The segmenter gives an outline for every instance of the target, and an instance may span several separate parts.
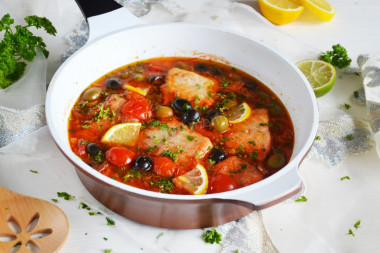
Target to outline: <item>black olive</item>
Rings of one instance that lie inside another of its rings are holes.
[[[89,155],[90,154],[92,156],[97,156],[98,154],[101,150],[101,149],[97,144],[93,143],[89,143],[86,148],[86,149]]]
[[[194,70],[200,72],[204,72],[209,70],[209,67],[207,65],[200,63],[201,64],[197,64],[194,66]]]
[[[189,110],[192,109],[191,103],[185,99],[180,98],[176,98],[172,103],[172,108],[178,113],[184,113]]]
[[[213,160],[216,163],[218,163],[226,159],[226,153],[221,149],[213,149],[210,154],[209,157],[209,159]]]
[[[181,117],[182,122],[186,124],[191,124],[189,123],[195,122],[200,119],[200,114],[197,110],[193,109],[189,109],[191,110],[186,111]]]
[[[133,165],[133,169],[136,170],[148,171],[152,169],[153,163],[150,157],[145,155],[144,156],[140,156],[134,161]]]
[[[155,85],[162,85],[165,81],[165,76],[161,75],[153,75],[149,77],[149,82]]]
[[[221,76],[222,75],[222,71],[218,68],[214,67],[213,69],[212,67],[211,74],[214,76]]]
[[[221,115],[220,111],[218,109],[214,109],[209,111],[208,111],[205,116],[206,118],[206,122],[209,124],[212,120],[215,117]]]
[[[114,78],[109,78],[111,79],[108,79],[106,83],[107,87],[108,88],[117,89],[121,87],[121,83],[118,79]]]
[[[252,91],[256,90],[258,86],[256,85],[258,84],[252,81],[247,81],[245,82],[244,83],[244,87],[251,91]]]

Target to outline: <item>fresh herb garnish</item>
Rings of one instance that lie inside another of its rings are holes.
[[[344,106],[346,109],[350,109],[351,107],[351,105],[350,105],[346,103],[345,102]]]
[[[256,146],[256,142],[254,141],[248,141],[248,143],[254,146]]]
[[[174,187],[174,183],[173,183],[171,178],[170,177],[166,178],[162,178],[157,181],[153,182],[151,180],[150,185],[158,186],[163,193],[168,193],[172,192]]]
[[[320,136],[316,136],[315,139],[316,140],[321,140],[321,137]]]
[[[197,137],[195,136],[188,135],[186,136],[187,140],[192,141]]]
[[[66,192],[57,192],[57,196],[66,199],[64,200],[69,200],[74,198],[75,197],[71,195]]]
[[[341,69],[349,66],[352,60],[349,57],[345,48],[339,44],[337,44],[332,46],[333,51],[327,51],[320,56],[319,59],[323,61],[327,62]]]
[[[58,199],[51,199],[52,202],[57,203],[58,201]]]
[[[252,161],[256,161],[258,156],[258,151],[256,150],[254,151],[250,153],[249,152],[249,156]]]
[[[297,199],[296,198],[295,202],[306,202],[308,199],[303,195],[301,196]]]
[[[106,217],[107,223],[107,225],[111,226],[115,225],[115,222],[111,219],[108,217]]]
[[[220,83],[221,86],[225,87],[229,86],[230,83],[228,82],[229,81],[224,78],[223,77]]]
[[[355,229],[358,229],[360,226],[361,220],[358,220],[354,225]]]
[[[270,122],[266,122],[262,123],[259,123],[260,126],[270,126],[271,125]]]
[[[30,172],[38,174],[37,173],[39,172],[36,170],[29,170]]]
[[[24,73],[26,66],[25,60],[31,62],[37,54],[35,49],[38,48],[42,51],[46,58],[49,56],[49,52],[46,48],[46,45],[41,37],[33,35],[34,34],[27,29],[31,27],[40,28],[44,28],[45,32],[51,35],[55,35],[57,31],[49,20],[44,17],[39,17],[34,15],[25,17],[26,26],[18,25],[11,27],[15,20],[11,18],[9,13],[3,16],[0,20],[0,32],[4,30],[5,31],[4,36],[0,44],[0,88],[3,89],[7,87],[20,78]]]
[[[106,249],[105,248],[104,253],[112,253],[113,250],[111,249]]]
[[[349,176],[345,176],[339,179],[342,181],[345,180],[350,180],[350,177]]]
[[[90,129],[92,127],[89,125],[82,125],[81,127],[84,129]]]
[[[162,232],[160,233],[156,236],[156,241],[160,240],[158,239],[160,238],[165,234]]]
[[[211,165],[217,164],[216,163],[216,161],[212,160],[213,159],[208,159],[208,160],[210,164]]]
[[[354,140],[355,137],[351,134],[350,134],[346,136],[346,139],[350,141]]]
[[[177,155],[178,154],[182,153],[184,151],[182,147],[178,146],[177,147],[177,151],[167,150],[162,153],[161,156],[165,156],[168,157],[175,162],[178,160]]]
[[[220,138],[220,141],[228,141],[230,139],[227,137],[224,137]]]
[[[212,230],[208,230],[202,235],[202,239],[207,243],[213,244],[214,243],[220,244],[218,243],[222,240],[222,236],[214,227]]]
[[[355,236],[355,235],[352,230],[353,229],[349,229],[348,233],[346,234],[349,235]]]
[[[91,209],[88,205],[81,201],[79,204],[79,207],[77,208],[82,209],[91,210]]]

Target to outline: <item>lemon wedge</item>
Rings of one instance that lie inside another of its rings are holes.
[[[296,1],[288,0],[258,0],[261,11],[265,18],[266,18],[271,22],[278,25],[283,25],[292,22],[297,19],[304,9],[305,8]]]
[[[127,84],[127,85],[124,86],[124,88],[129,90],[134,91],[144,96],[146,96],[147,92],[148,94],[149,88],[141,88],[132,86]]]
[[[205,194],[206,191],[208,187],[208,177],[206,169],[200,164],[198,164],[195,168],[188,172],[184,174],[173,179],[173,181],[177,187],[183,188],[187,191],[192,194],[197,195]]]
[[[115,125],[109,129],[107,131],[104,135],[101,140],[102,143],[111,144],[115,144],[133,146],[135,145],[138,138],[142,123],[137,123],[133,122],[135,123],[123,123]]]
[[[329,63],[319,60],[312,59],[310,60],[306,60],[296,63],[297,67],[300,69],[307,79],[312,87],[316,97],[320,97],[324,95],[329,92],[332,88],[335,82],[336,78],[336,71],[334,66]]]
[[[251,113],[251,109],[248,104],[244,102],[244,103],[241,104],[235,107],[230,110],[225,112],[225,116],[226,114],[229,121],[231,124],[239,123],[245,120],[249,117]]]
[[[335,13],[335,9],[328,1],[324,0],[300,0],[300,3],[307,8],[317,16],[321,19],[326,22],[331,20]]]

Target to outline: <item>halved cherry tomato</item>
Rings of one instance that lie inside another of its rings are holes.
[[[160,176],[165,177],[169,177],[175,175],[177,170],[176,165],[169,157],[155,157],[153,160],[153,171]]]
[[[233,190],[238,188],[238,186],[234,179],[229,176],[222,174],[218,174],[210,178],[209,186],[207,192],[208,193],[218,193]]]
[[[106,153],[106,155],[107,161],[113,165],[120,167],[126,166],[130,164],[133,160],[135,157],[135,153],[129,149],[124,147],[118,146],[117,146],[109,149]]]
[[[153,109],[150,103],[146,100],[145,96],[133,91],[131,91],[126,94],[127,101],[124,105],[122,109],[122,112],[125,118],[130,120],[134,120],[145,121],[152,117],[152,109]]]

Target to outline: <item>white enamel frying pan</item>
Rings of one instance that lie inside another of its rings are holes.
[[[75,167],[80,180],[92,195],[110,209],[130,219],[149,225],[176,229],[209,227],[235,220],[253,211],[267,207],[290,197],[300,191],[302,182],[298,173],[299,165],[311,146],[317,131],[318,117],[316,98],[307,81],[295,65],[267,46],[257,41],[224,29],[184,23],[168,23],[156,25],[145,24],[112,0],[76,0],[86,17],[90,28],[90,38],[86,45],[69,58],[59,69],[53,77],[48,90],[46,102],[46,113],[48,125],[55,141],[60,150]],[[228,192],[198,196],[163,194],[135,188],[118,182],[94,170],[75,155],[70,149],[67,130],[68,120],[71,108],[84,89],[101,76],[123,65],[137,61],[162,56],[173,56],[196,57],[216,60],[240,69],[250,74],[268,86],[282,101],[288,110],[294,125],[295,137],[294,151],[289,163],[277,173],[255,184]]]

